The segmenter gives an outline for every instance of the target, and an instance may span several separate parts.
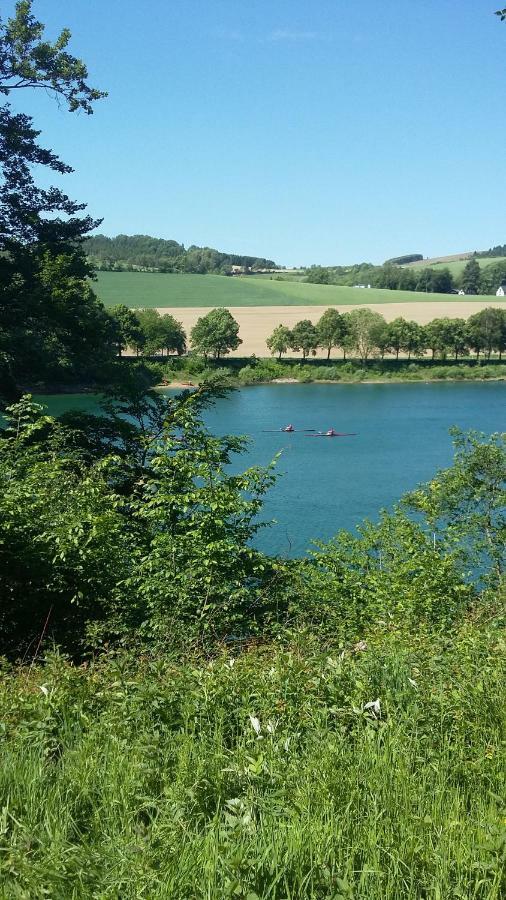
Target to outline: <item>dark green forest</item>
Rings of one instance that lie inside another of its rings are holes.
[[[187,248],[175,241],[155,238],[144,235],[119,235],[112,238],[99,234],[88,237],[84,245],[87,256],[98,269],[113,271],[121,271],[150,270],[167,273],[220,274],[230,274],[233,266],[239,266],[254,270],[277,268],[276,263],[268,259],[220,252],[212,248],[192,246]]]

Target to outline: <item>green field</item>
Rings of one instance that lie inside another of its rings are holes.
[[[433,263],[429,260],[424,260],[410,265],[409,268],[431,267],[435,269],[446,268],[451,272],[454,277],[460,275],[469,261],[469,259],[465,259],[463,260],[456,260],[448,262],[437,262]],[[481,268],[485,268],[493,264],[500,262],[506,262],[506,258],[502,257],[491,257],[478,259]]]
[[[425,301],[460,302],[462,298],[454,295],[366,289],[263,279],[253,277],[231,278],[215,275],[186,275],[172,274],[99,272],[96,287],[98,295],[107,307],[122,303],[130,307],[224,307],[333,305],[399,303]]]

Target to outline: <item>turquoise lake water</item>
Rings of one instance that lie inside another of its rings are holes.
[[[248,452],[241,457],[237,465],[243,468],[251,464],[267,464],[278,451],[283,451],[277,467],[280,478],[266,499],[264,519],[276,519],[276,524],[261,535],[257,543],[266,551],[288,555],[300,555],[307,551],[312,539],[328,539],[341,528],[352,529],[365,518],[376,519],[380,509],[390,507],[401,495],[451,462],[453,453],[449,429],[452,425],[487,432],[506,431],[506,383],[492,383],[317,385],[264,385],[245,388],[220,401],[205,417],[213,433],[245,434],[252,440]],[[333,429],[358,433],[353,437],[327,439],[309,437],[302,434],[264,433],[269,429],[277,429],[289,423],[296,428]],[[51,412],[56,414],[66,408],[93,409],[93,397],[60,396],[43,398]]]

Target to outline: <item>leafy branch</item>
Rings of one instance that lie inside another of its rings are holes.
[[[25,88],[44,88],[56,95],[65,99],[70,111],[82,110],[88,114],[92,113],[93,102],[106,96],[104,92],[91,87],[87,84],[88,72],[85,64],[67,51],[71,35],[68,29],[63,29],[54,43],[44,40],[44,25],[32,15],[32,0],[20,0],[16,4],[15,17],[3,22],[0,16],[0,94],[9,95],[12,91]]]

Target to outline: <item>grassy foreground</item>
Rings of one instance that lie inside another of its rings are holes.
[[[250,898],[364,900],[436,898],[499,900],[506,889],[506,807],[503,788],[506,711],[504,702],[505,646],[498,617],[488,611],[442,636],[421,630],[410,636],[388,631],[368,637],[368,646],[321,646],[304,634],[287,645],[253,646],[236,655],[226,649],[211,660],[196,657],[183,662],[121,655],[76,668],[57,655],[41,667],[5,671],[0,690],[1,749],[0,890],[2,898],[89,898],[221,900],[227,897]]]
[[[460,302],[462,298],[447,294],[431,294],[403,291],[393,291],[376,289],[364,290],[341,286],[311,284],[293,281],[251,277],[235,278],[216,275],[180,275],[176,274],[99,272],[95,290],[106,306],[124,304],[130,307],[227,307],[302,306],[311,305],[322,306],[418,302]]]

